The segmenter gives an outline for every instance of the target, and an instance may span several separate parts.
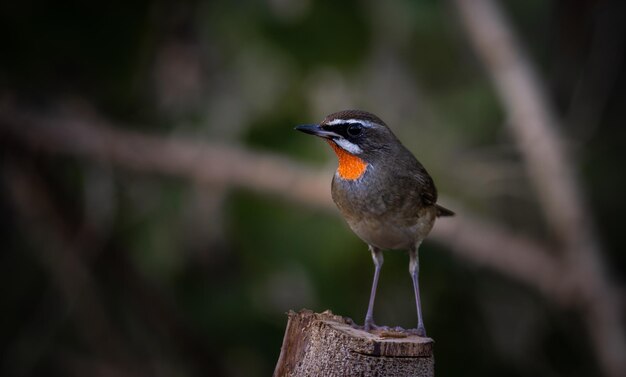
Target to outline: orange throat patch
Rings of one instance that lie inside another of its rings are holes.
[[[338,158],[339,162],[337,172],[342,179],[353,180],[359,179],[365,172],[368,164],[360,158],[346,151],[337,145],[332,140],[327,140],[328,144],[332,147]]]

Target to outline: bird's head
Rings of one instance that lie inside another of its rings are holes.
[[[382,120],[375,115],[361,110],[346,110],[328,115],[320,124],[301,125],[296,127],[297,130],[326,139],[339,158],[339,165],[338,172],[341,177],[347,179],[356,179],[361,177],[368,165],[373,163],[391,150],[400,143],[397,138]]]

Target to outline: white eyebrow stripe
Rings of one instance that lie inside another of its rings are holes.
[[[365,120],[351,119],[335,119],[327,123],[327,125],[335,125],[344,123],[355,124],[361,124],[365,127],[370,128],[374,127],[374,123]]]
[[[343,138],[337,138],[332,140],[343,149],[352,154],[359,154],[363,152],[361,148],[357,145]]]

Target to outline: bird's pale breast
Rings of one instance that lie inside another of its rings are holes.
[[[431,230],[436,216],[436,210],[434,206],[424,206],[418,184],[412,180],[410,176],[390,176],[386,174],[379,174],[370,166],[363,176],[357,180],[345,180],[336,174],[333,179],[332,186],[332,193],[333,199],[352,230],[364,241],[371,245],[385,249],[407,249],[422,241]]]

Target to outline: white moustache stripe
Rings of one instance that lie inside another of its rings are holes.
[[[358,154],[362,153],[362,149],[357,145],[343,138],[336,138],[338,139],[333,139],[335,143],[343,149],[352,154]]]
[[[335,119],[327,123],[327,125],[335,125],[344,123],[353,124],[360,124],[364,126],[365,127],[370,128],[374,127],[373,123],[370,122],[365,120],[349,119]]]

